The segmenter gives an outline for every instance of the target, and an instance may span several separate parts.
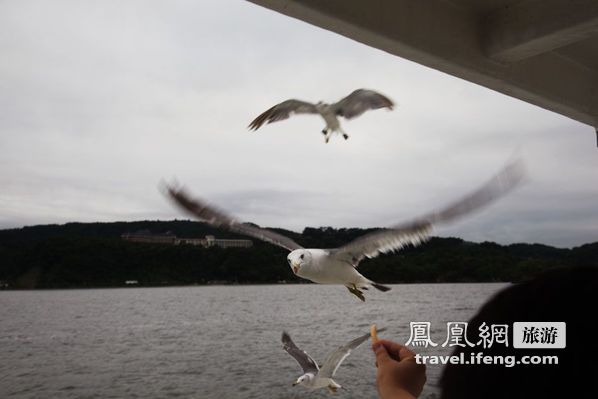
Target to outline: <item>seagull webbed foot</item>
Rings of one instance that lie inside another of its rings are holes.
[[[358,297],[361,301],[365,302],[365,298],[363,292],[354,285],[351,286],[346,286],[346,287],[349,291],[351,293]]]

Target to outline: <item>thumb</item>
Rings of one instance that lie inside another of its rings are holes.
[[[384,345],[380,343],[377,343],[372,345],[372,349],[375,353],[376,357],[376,361],[378,365],[382,365],[383,364],[391,359]]]

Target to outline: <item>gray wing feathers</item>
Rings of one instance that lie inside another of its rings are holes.
[[[284,248],[290,251],[302,248],[299,244],[287,237],[269,230],[241,223],[230,216],[205,202],[196,198],[192,198],[181,188],[177,188],[170,186],[166,186],[165,191],[175,203],[199,219],[215,227],[252,237]]]
[[[322,378],[331,378],[333,377],[343,361],[351,354],[352,350],[356,348],[371,337],[369,333],[361,336],[337,348],[334,352],[330,353],[324,362],[318,376]],[[382,328],[377,331],[382,332],[386,330],[386,328]]]
[[[525,173],[522,162],[518,160],[507,165],[498,173],[479,188],[463,198],[440,210],[415,219],[409,222],[393,226],[389,229],[367,234],[358,238],[344,246],[331,251],[332,255],[338,258],[351,263],[355,266],[365,257],[371,258],[383,253],[396,251],[410,244],[415,246],[426,240],[431,232],[434,225],[447,223],[484,207],[511,191],[523,180]]]
[[[336,103],[331,105],[337,115],[342,116],[347,119],[355,118],[367,111],[382,108],[388,108],[392,111],[394,104],[390,99],[383,95],[374,91],[365,89],[357,89],[349,95]]]
[[[427,240],[433,226],[425,220],[420,222],[415,222],[408,226],[399,227],[378,231],[364,235],[341,247],[331,251],[332,256],[348,262],[356,268],[360,261],[366,258],[373,258],[377,256],[381,253],[385,253],[397,251],[409,245],[416,246]]]
[[[319,369],[317,364],[307,353],[302,350],[298,348],[292,340],[288,333],[284,332],[282,334],[282,341],[284,350],[296,360],[302,368],[304,373],[310,372],[317,373]]]
[[[265,123],[271,123],[289,118],[292,114],[311,113],[317,113],[316,107],[313,104],[299,100],[291,99],[274,106],[261,114],[251,122],[248,128],[251,130],[257,130]]]
[[[521,183],[525,177],[525,169],[522,160],[517,160],[508,164],[495,175],[479,188],[468,195],[439,211],[431,213],[423,218],[433,224],[446,223],[459,218],[462,216],[482,208],[498,199],[511,191]]]

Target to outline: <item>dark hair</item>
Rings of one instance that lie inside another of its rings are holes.
[[[480,346],[462,348],[458,347],[454,354],[464,352],[467,359],[469,353],[482,351],[486,355],[517,356],[558,355],[558,365],[516,365],[512,368],[501,365],[450,365],[445,368],[440,382],[443,399],[484,398],[541,398],[586,396],[595,383],[598,358],[597,300],[598,296],[598,267],[551,270],[532,280],[513,285],[501,291],[486,303],[468,324],[468,338],[471,343],[479,341],[479,325],[484,324],[509,324],[509,345],[495,345],[484,350]],[[522,322],[544,321],[557,322],[566,322],[566,349],[516,349],[512,347],[512,324],[517,321]]]

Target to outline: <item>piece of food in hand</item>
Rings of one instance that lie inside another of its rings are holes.
[[[379,340],[377,332],[377,328],[375,324],[372,324],[370,328],[370,334],[372,339],[372,343],[375,343]]]

